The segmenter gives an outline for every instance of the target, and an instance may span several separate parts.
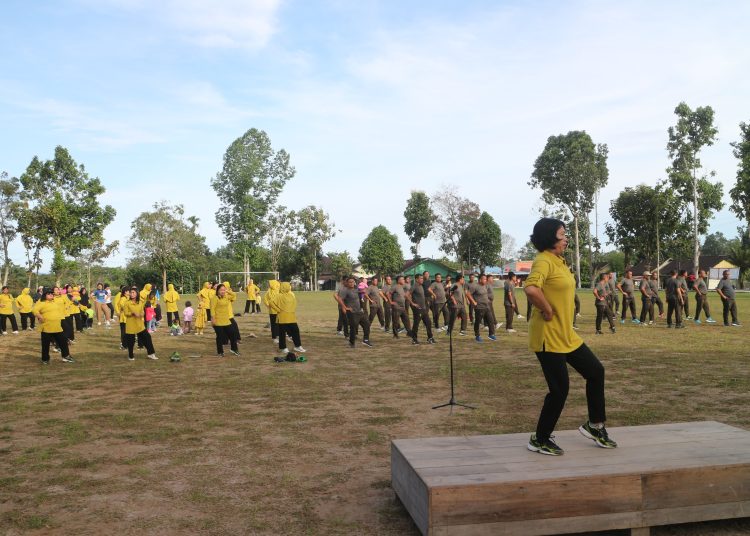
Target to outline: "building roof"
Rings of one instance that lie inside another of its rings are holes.
[[[451,268],[442,262],[441,261],[429,258],[421,258],[419,259],[412,259],[405,262],[403,267],[401,273],[405,275],[413,275],[428,270],[432,276],[435,273],[439,273],[455,277],[459,272]]]
[[[695,271],[693,264],[693,259],[681,258],[677,259],[665,259],[662,263],[658,268],[659,275],[666,275],[672,270],[681,271],[679,270]],[[699,268],[708,272],[711,268],[727,268],[736,267],[728,261],[728,256],[724,255],[701,255],[699,258]],[[646,259],[635,265],[632,269],[634,276],[641,276],[645,270],[653,271],[657,270],[656,263],[654,259]]]

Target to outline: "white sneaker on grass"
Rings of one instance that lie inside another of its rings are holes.
[[[152,360],[158,360],[158,357],[154,354],[149,354],[147,357]]]
[[[299,347],[294,347],[294,350],[297,352],[303,352],[307,351],[301,346],[297,346]]]

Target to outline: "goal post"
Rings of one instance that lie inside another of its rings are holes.
[[[221,282],[228,280],[233,288],[241,288],[244,292],[248,279],[253,278],[255,284],[263,290],[267,290],[267,282],[273,279],[279,280],[279,271],[253,272],[242,272],[231,271],[227,272],[218,272],[218,281]],[[261,284],[265,282],[265,286]]]

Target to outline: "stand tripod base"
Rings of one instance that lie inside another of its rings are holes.
[[[448,403],[437,405],[432,407],[432,409],[439,409],[445,407],[449,407],[458,406],[471,409],[478,409],[474,406],[473,406],[466,404],[457,402],[454,397],[451,397],[451,398]]]

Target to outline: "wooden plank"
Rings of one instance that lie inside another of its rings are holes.
[[[407,460],[395,445],[391,447],[391,477],[392,487],[407,510],[423,535],[428,534],[430,509],[429,502],[429,493],[426,485],[410,466]]]
[[[643,489],[644,509],[658,509],[698,505],[750,501],[750,463],[749,465],[728,467],[707,467],[696,469],[671,471],[643,475]]]
[[[636,528],[631,528],[631,536],[650,536],[650,528],[648,527],[640,527]]]
[[[431,525],[447,525],[540,519],[619,513],[639,510],[642,502],[641,475],[626,475],[617,477],[553,480],[473,486],[437,487],[430,489]]]
[[[739,501],[708,505],[696,505],[655,510],[646,510],[642,512],[642,524],[649,526],[665,525],[738,518],[750,517],[750,501]]]

